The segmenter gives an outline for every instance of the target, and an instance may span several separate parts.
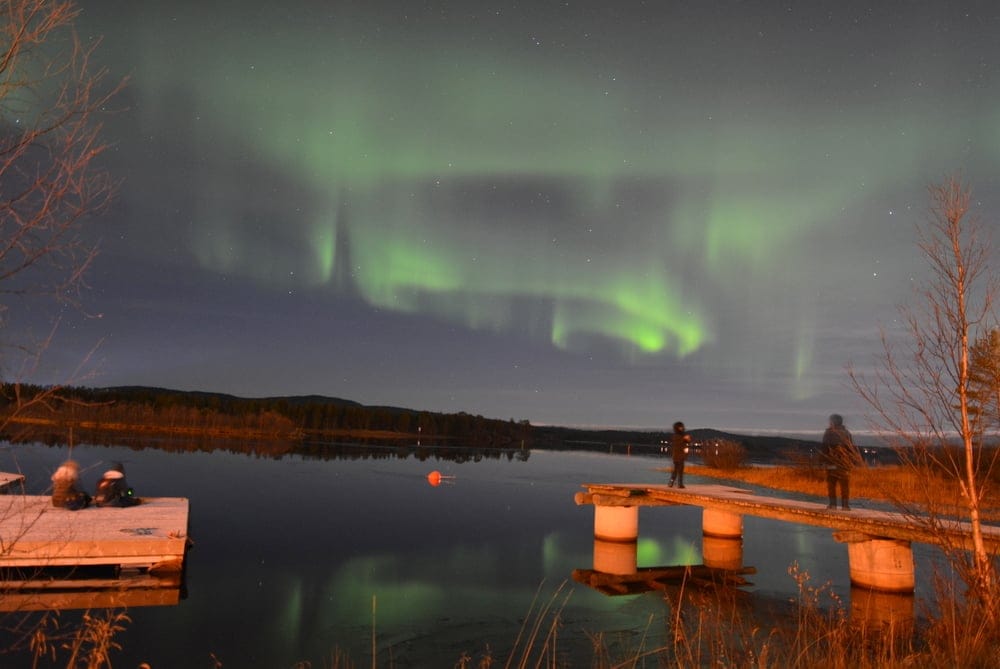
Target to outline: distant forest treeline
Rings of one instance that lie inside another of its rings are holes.
[[[19,407],[16,397],[34,397],[51,389],[3,383],[0,398],[0,423],[8,425],[2,437],[16,441],[36,440],[54,444],[70,439],[124,443],[156,437],[193,439],[206,446],[219,440],[243,440],[272,443],[266,449],[276,456],[315,441],[326,446],[337,444],[375,444],[441,446],[452,449],[520,449],[581,450],[627,454],[666,454],[670,431],[611,429],[606,430],[532,425],[526,420],[499,420],[462,412],[451,414],[384,406],[367,406],[351,400],[319,396],[242,398],[224,394],[148,387],[62,388],[47,401]],[[769,461],[815,450],[816,442],[778,437],[758,437],[735,435],[706,428],[690,431],[696,445],[722,439],[742,443],[751,460]]]
[[[518,446],[531,440],[531,425],[526,421],[500,420],[464,413],[448,414],[380,406],[365,406],[349,400],[316,396],[261,398],[241,398],[220,393],[191,392],[145,387],[84,388],[76,387],[60,389],[48,402],[31,404],[18,410],[14,386],[5,383],[0,401],[0,415],[19,428],[34,428],[38,431],[64,431],[72,428],[83,431],[145,433],[181,436],[210,436],[232,438],[295,440],[402,440],[457,443],[473,446]],[[21,386],[18,390],[21,397],[34,397],[46,388]]]

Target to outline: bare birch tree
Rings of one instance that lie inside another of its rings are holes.
[[[17,307],[34,298],[52,299],[57,305],[77,304],[85,274],[97,251],[83,231],[86,219],[106,206],[115,188],[108,174],[96,161],[107,145],[100,141],[100,115],[121,84],[107,84],[106,71],[92,67],[91,56],[98,43],[83,44],[73,29],[80,11],[72,0],[3,0],[0,4],[0,337],[0,377],[7,383],[8,401],[17,406],[42,399],[20,395],[17,383],[36,364],[52,334],[33,342],[7,334]]]
[[[883,355],[869,378],[850,368],[849,373],[856,390],[870,406],[872,425],[886,441],[895,446],[905,462],[919,468],[922,476],[944,476],[955,482],[957,506],[946,509],[928,499],[926,506],[914,512],[914,519],[938,528],[953,521],[945,517],[955,511],[969,523],[972,551],[953,545],[948,551],[973,600],[982,603],[991,619],[998,615],[996,567],[983,539],[983,503],[990,481],[988,474],[994,465],[995,451],[984,446],[984,420],[975,407],[975,384],[971,356],[974,342],[994,324],[993,307],[997,284],[990,265],[991,244],[978,217],[970,212],[971,190],[956,177],[929,188],[931,206],[929,222],[918,229],[918,245],[930,267],[930,277],[918,294],[920,302],[915,308],[900,309],[905,329],[905,343],[893,341],[882,332]]]
[[[100,117],[123,83],[108,82],[107,71],[93,67],[92,56],[99,41],[82,42],[73,28],[80,11],[72,0],[0,0],[0,380],[4,396],[0,398],[0,428],[6,427],[10,417],[28,406],[46,404],[58,398],[58,386],[24,392],[20,381],[32,372],[51,340],[55,325],[37,341],[28,341],[25,335],[10,335],[11,324],[29,304],[79,305],[80,292],[85,286],[84,276],[97,250],[84,228],[88,218],[104,209],[115,191],[113,181],[97,160],[108,146],[100,140]],[[46,624],[53,616],[44,613],[41,619],[27,615],[14,621],[12,631],[24,633],[23,642],[38,655],[55,655],[56,648],[71,647],[70,665],[75,666],[79,647],[102,635],[102,644],[120,629],[86,622],[60,630],[55,636]],[[89,666],[110,666],[106,645],[96,648],[88,657]],[[19,538],[5,537],[5,550]],[[17,641],[6,651],[18,650]]]

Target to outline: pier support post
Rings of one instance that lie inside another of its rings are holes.
[[[595,539],[614,542],[635,542],[638,538],[638,506],[611,506],[595,505],[595,518],[594,533]]]
[[[865,588],[886,592],[901,593],[912,593],[915,588],[915,571],[911,545],[909,541],[872,536],[864,533],[847,531],[834,533],[834,538],[838,541],[848,544],[848,553],[851,584]]]
[[[743,534],[743,515],[705,507],[703,511],[703,534],[710,537],[725,538],[741,538]]]

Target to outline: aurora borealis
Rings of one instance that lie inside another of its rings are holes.
[[[821,430],[833,410],[860,424],[860,407],[846,384],[845,364],[864,364],[878,349],[878,334],[926,273],[915,247],[914,225],[927,217],[926,185],[959,170],[973,188],[981,217],[996,220],[1000,134],[1000,11],[989,2],[674,3],[290,2],[181,3],[84,2],[79,28],[85,39],[104,35],[98,55],[116,76],[130,77],[120,110],[106,118],[109,169],[123,180],[118,204],[95,224],[103,249],[92,276],[89,310],[101,319],[74,317],[51,364],[70,364],[99,339],[97,385],[140,384],[258,396],[322,394],[365,402],[551,423],[661,427],[681,418],[692,427]]]

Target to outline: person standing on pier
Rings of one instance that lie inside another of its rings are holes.
[[[686,433],[684,422],[677,421],[673,425],[674,434],[672,436],[671,452],[673,463],[673,468],[669,484],[672,488],[676,480],[679,488],[685,488],[684,481],[684,466],[689,450],[691,439],[690,435]]]
[[[827,509],[837,509],[837,488],[840,487],[840,502],[842,510],[850,510],[849,495],[850,471],[860,460],[860,456],[853,442],[852,436],[844,425],[842,416],[838,414],[832,414],[829,418],[829,425],[823,436],[821,453],[826,466],[829,503]]]

